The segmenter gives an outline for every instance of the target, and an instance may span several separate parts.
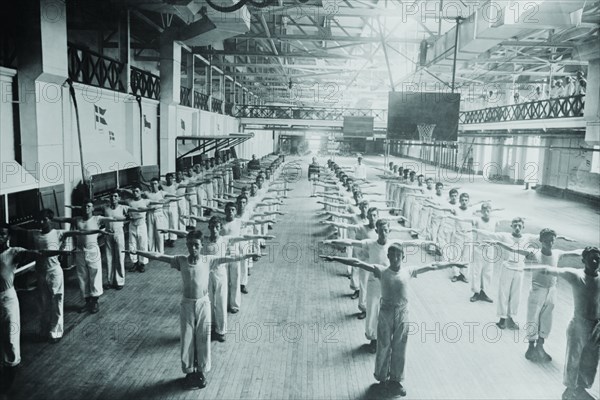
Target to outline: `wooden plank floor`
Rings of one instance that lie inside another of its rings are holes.
[[[320,208],[309,196],[309,184],[302,178],[295,186],[282,210],[288,213],[281,217],[272,232],[277,238],[269,243],[269,255],[256,264],[250,277],[249,294],[243,296],[241,313],[229,316],[229,330],[226,343],[212,342],[213,369],[208,376],[209,384],[204,390],[187,391],[182,388],[179,355],[179,307],[181,284],[179,274],[163,264],[151,263],[145,274],[128,273],[124,291],[107,291],[100,301],[101,311],[97,315],[78,314],[75,309],[80,305],[73,271],[67,272],[66,331],[65,338],[57,345],[36,342],[32,334],[36,327],[35,292],[20,292],[22,319],[22,366],[10,397],[18,399],[132,399],[342,399],[381,398],[373,379],[374,356],[365,349],[364,322],[356,319],[357,302],[349,299],[351,293],[343,265],[318,261],[318,243],[327,232],[314,213]],[[447,271],[422,276],[412,282],[411,309],[414,331],[409,340],[406,381],[409,399],[559,399],[562,389],[566,326],[572,312],[572,298],[565,285],[561,283],[553,331],[546,349],[554,358],[553,362],[543,366],[530,363],[523,356],[527,346],[524,332],[498,331],[495,327],[495,304],[469,303],[469,286],[462,283],[450,283]],[[530,276],[525,276],[519,322],[523,323]],[[184,253],[183,241],[167,253]],[[597,236],[597,229],[591,232],[586,224],[588,238]],[[337,162],[352,165],[353,159],[342,159]],[[412,256],[408,263],[421,263],[417,256]],[[597,380],[592,393],[599,396]],[[583,206],[568,203],[571,208]]]

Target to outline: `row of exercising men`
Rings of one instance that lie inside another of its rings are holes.
[[[138,187],[132,191],[133,199],[122,205],[120,199],[120,191],[116,190],[111,194],[108,205],[101,208],[103,215],[94,215],[95,207],[92,201],[85,201],[82,209],[82,216],[73,218],[55,218],[52,210],[42,210],[37,217],[38,229],[29,230],[35,252],[23,249],[17,254],[12,251],[1,257],[3,297],[2,305],[3,328],[18,326],[19,315],[17,298],[13,283],[17,265],[23,260],[23,256],[30,253],[36,257],[37,283],[41,308],[40,317],[40,335],[56,344],[63,336],[63,308],[64,286],[63,272],[57,255],[74,255],[80,291],[86,302],[81,311],[99,312],[98,299],[118,270],[124,276],[125,251],[124,224],[129,221],[129,252],[135,265],[135,260],[139,260],[148,249],[140,246],[139,233],[147,231],[138,226],[148,225],[153,213],[158,213],[178,198],[166,201],[150,201],[145,208],[138,208],[142,190]],[[280,167],[280,157],[270,158],[266,172],[253,171],[247,178],[256,176],[256,182],[252,183],[250,193],[243,187],[233,203],[229,204],[225,222],[221,223],[225,235],[233,237],[235,241],[271,238],[265,235],[248,235],[240,229],[232,229],[233,219],[239,220],[238,226],[242,227],[242,219],[251,214],[251,210],[266,206],[272,207],[281,204],[280,199],[274,204],[261,204],[261,196],[266,190],[285,193],[286,188],[277,188],[282,184],[272,181],[272,189],[262,188],[263,192],[258,189],[264,181],[265,175]],[[20,363],[19,329],[13,329],[2,336],[7,338],[7,345],[2,347],[2,363],[8,370],[2,377],[13,377],[14,367]],[[241,273],[230,274],[235,282],[231,284],[229,277],[220,280],[220,297],[230,301],[229,309],[237,311],[240,305]],[[71,222],[74,227],[70,230],[52,229],[52,221]],[[162,235],[178,231],[154,224],[151,233]],[[102,286],[102,253],[105,257],[108,271],[108,284]],[[66,238],[77,236],[75,251],[66,251]],[[215,329],[217,338],[223,341],[227,323],[222,323]],[[218,307],[219,316],[228,307],[217,301],[213,301]],[[157,193],[158,179],[153,179],[150,194]],[[98,235],[103,235],[105,240],[104,251],[100,251]],[[3,230],[4,245],[9,249],[8,230]],[[266,217],[280,212],[266,210],[261,216]],[[151,252],[162,254],[164,248],[155,248]],[[230,287],[234,287],[232,296],[226,295]],[[272,220],[263,220],[260,225],[275,222]],[[214,318],[218,323],[226,318],[226,317]],[[250,220],[243,223],[252,226],[254,221]],[[248,253],[254,250],[250,247],[243,250]],[[15,230],[25,230],[18,227],[10,227]],[[122,289],[123,285],[116,285],[116,289]],[[231,192],[222,195],[235,196]],[[10,320],[5,326],[3,319]],[[234,251],[227,254],[237,256]],[[183,228],[195,229],[188,225]],[[248,208],[248,198],[252,199]],[[11,385],[5,384],[3,389]]]
[[[399,240],[389,241],[390,223],[385,220],[374,221],[378,210],[370,208],[365,215],[364,211],[359,213],[360,223],[353,225],[356,229],[371,234],[364,240],[352,240],[324,241],[334,245],[352,246],[365,252],[356,254],[357,258],[324,256],[329,260],[335,260],[371,273],[372,282],[381,279],[380,291],[377,284],[367,286],[368,298],[373,296],[375,307],[367,307],[367,321],[377,319],[376,328],[366,326],[367,338],[372,339],[375,330],[384,341],[371,342],[372,349],[377,353],[375,375],[376,379],[383,382],[390,379],[392,391],[402,395],[407,393],[400,383],[403,377],[406,331],[396,322],[404,320],[406,278],[421,272],[453,266],[466,281],[466,276],[462,273],[470,263],[480,269],[493,268],[494,261],[501,261],[502,266],[499,289],[499,311],[501,318],[497,325],[501,328],[519,329],[512,317],[516,316],[523,270],[534,270],[530,295],[528,300],[527,327],[529,346],[525,355],[528,360],[546,362],[552,360],[542,347],[551,330],[553,306],[556,296],[556,276],[562,276],[572,285],[575,302],[575,317],[569,326],[567,356],[564,381],[566,388],[563,398],[589,398],[586,389],[592,386],[598,363],[598,343],[600,332],[598,321],[600,315],[599,306],[598,251],[596,247],[566,252],[552,248],[558,235],[551,229],[543,229],[537,237],[521,233],[525,222],[520,218],[514,218],[511,222],[512,233],[488,231],[477,225],[477,221],[490,224],[490,203],[483,202],[480,215],[467,214],[469,218],[458,218],[451,208],[437,207],[433,209],[450,213],[450,220],[467,224],[463,233],[459,225],[455,231],[464,236],[472,226],[478,226],[474,231],[483,238],[491,239],[485,242],[487,248],[496,249],[501,257],[483,255],[474,259],[465,258],[462,251],[458,252],[458,257],[449,257],[441,251],[444,260],[424,267],[408,267],[398,276],[400,260],[405,246],[417,243]],[[437,192],[433,192],[432,180],[420,178],[409,170],[400,184],[402,188],[408,187],[412,191],[406,191],[407,198],[417,191],[416,198],[427,199],[440,194],[442,183],[436,185]],[[568,268],[557,269],[559,260],[566,256],[582,256],[584,271]],[[467,194],[460,195],[460,203],[456,204],[458,192],[454,190],[446,201],[459,209],[458,213],[467,211],[469,198]],[[492,302],[482,290],[471,296],[471,301],[484,300]],[[403,296],[398,306],[398,293],[384,290],[399,283]],[[413,227],[426,237],[433,231],[417,224],[413,222]],[[401,244],[389,254],[382,250],[387,242]],[[393,279],[383,274],[384,269],[376,265],[389,265]],[[526,267],[523,261],[527,258],[540,265]],[[369,313],[379,313],[379,309],[390,311],[385,314],[369,317]],[[463,239],[457,247],[462,250],[461,246],[472,243]],[[405,204],[409,199],[394,199],[395,204],[402,200]],[[435,243],[437,250],[444,250],[439,243]],[[506,319],[500,313],[508,309]],[[454,244],[452,235],[446,243]],[[403,207],[404,212],[411,211],[411,207]],[[421,240],[420,245],[432,243]],[[404,221],[409,224],[412,220],[408,217]],[[375,288],[375,294],[368,293]],[[430,222],[431,216],[424,220]],[[389,330],[394,330],[396,337]]]

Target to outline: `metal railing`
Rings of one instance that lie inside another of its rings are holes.
[[[192,101],[191,97],[192,89],[182,86],[180,88],[180,105],[186,106],[188,107],[192,107]]]
[[[213,97],[211,101],[211,110],[212,112],[223,113],[222,107],[223,101],[219,99]]]
[[[461,112],[460,114],[459,123],[466,124],[472,124],[514,121],[563,118],[578,117],[582,117],[584,113],[585,95],[575,95],[575,96],[555,98],[512,105],[495,107],[483,109]]]
[[[203,93],[196,91],[194,91],[194,98],[193,107],[202,110],[206,111],[210,111],[209,108],[209,96]]]
[[[131,94],[137,95],[155,100],[159,100],[160,96],[160,77],[156,75],[141,69],[132,66],[130,69],[130,78]]]
[[[74,81],[88,85],[112,90],[122,92],[126,92],[125,86],[122,80],[122,75],[125,65],[118,61],[80,46],[70,43],[68,49],[68,63],[69,77]]]
[[[233,116],[233,103],[229,102],[225,102],[225,107],[224,105],[225,113],[225,114],[229,116]]]
[[[340,121],[344,119],[342,118],[348,116],[367,117],[373,117],[374,121],[387,122],[387,110],[379,109],[374,110],[370,109],[327,108],[305,107],[258,106],[254,105],[238,105],[237,109],[233,116],[243,118],[263,118],[286,119],[323,120]]]
[[[392,140],[390,144],[390,154],[406,158],[417,159],[440,167],[457,170],[458,154],[458,142],[428,142],[414,141]]]

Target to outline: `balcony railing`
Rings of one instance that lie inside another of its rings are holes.
[[[531,120],[564,118],[577,117],[582,117],[584,113],[585,95],[577,95],[573,96],[557,98],[511,105],[461,112],[459,122],[463,124],[473,124],[499,122]]]
[[[191,97],[192,89],[182,86],[180,88],[180,104],[184,106],[191,107],[192,105],[192,101]]]
[[[208,111],[209,111],[209,96],[203,93],[196,91],[194,91],[194,98],[193,107],[201,110]]]
[[[285,119],[322,120],[338,121],[342,121],[344,116],[374,117],[374,121],[379,122],[387,122],[387,110],[356,109],[338,108],[322,108],[300,107],[261,106],[248,105],[239,105],[236,110],[233,116],[243,118],[262,118]]]
[[[211,106],[211,110],[212,112],[223,113],[222,109],[222,105],[223,101],[219,99],[215,98],[212,98]]]
[[[130,78],[131,94],[138,95],[155,100],[159,100],[160,96],[160,77],[151,73],[132,66],[130,69]]]
[[[225,107],[224,105],[225,110],[225,114],[231,116],[233,116],[233,103],[229,102],[225,102]]]
[[[125,66],[123,63],[90,50],[70,43],[68,49],[69,71],[69,77],[74,81],[89,85],[121,92],[127,92],[125,86],[122,80],[122,73]]]

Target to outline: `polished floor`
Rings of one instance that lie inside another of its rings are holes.
[[[75,309],[82,304],[77,294],[74,271],[67,272],[66,327],[65,339],[55,345],[36,342],[33,333],[36,327],[35,292],[20,292],[22,320],[22,366],[9,398],[28,399],[333,399],[377,399],[385,397],[373,380],[374,355],[367,352],[363,321],[357,320],[357,302],[349,297],[351,293],[344,266],[318,260],[319,241],[325,238],[327,229],[314,214],[321,208],[310,195],[308,181],[302,176],[291,191],[273,232],[276,237],[268,246],[269,255],[256,264],[250,277],[249,294],[244,295],[241,313],[229,316],[229,332],[225,343],[212,342],[213,368],[208,376],[209,384],[205,389],[190,391],[183,388],[179,357],[179,307],[181,284],[179,274],[164,264],[152,262],[144,274],[128,272],[125,290],[107,291],[100,301],[101,311],[97,315],[78,314]],[[447,270],[423,275],[412,281],[410,308],[414,329],[409,339],[405,385],[409,399],[559,399],[562,389],[566,326],[572,313],[572,299],[566,283],[559,281],[559,299],[555,311],[555,325],[545,348],[555,358],[547,365],[534,364],[523,358],[527,345],[523,331],[501,331],[495,328],[495,304],[469,302],[469,286],[463,283],[451,283]],[[473,183],[461,182],[461,187],[470,193],[473,200],[491,199],[509,215],[523,215],[528,218],[527,231],[533,232],[547,226],[579,241],[559,248],[574,248],[598,243],[599,210],[582,204],[541,196],[517,186],[491,184],[480,179]],[[525,274],[519,321],[523,323],[530,276]],[[367,166],[383,166],[383,157],[367,157]],[[179,241],[169,254],[184,253],[183,241]],[[337,157],[336,162],[353,166],[354,159]],[[309,159],[299,159],[304,173]],[[591,393],[599,397],[598,379]],[[422,263],[414,256],[407,263]],[[370,168],[369,177],[378,173]]]

